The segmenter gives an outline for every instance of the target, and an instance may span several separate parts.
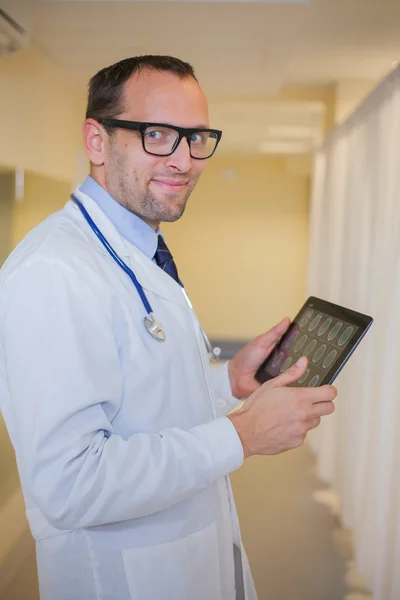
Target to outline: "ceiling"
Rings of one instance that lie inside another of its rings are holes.
[[[212,0],[177,2],[147,0],[142,2],[126,1],[96,1],[52,0],[44,2],[36,0],[33,42],[82,84],[86,84],[91,75],[101,68],[127,56],[151,53],[175,55],[192,63],[211,104],[212,125],[224,129],[225,151],[284,152],[305,152],[320,141],[324,120],[323,108],[312,103],[279,104],[270,98],[285,86],[327,85],[345,79],[366,79],[375,81],[384,76],[400,56],[400,0],[316,0],[289,2],[284,0],[248,2],[238,0],[218,2]]]
[[[217,123],[223,131],[221,146],[222,152],[233,154],[252,154],[256,151],[265,154],[301,154],[309,152],[322,142],[325,113],[325,108],[322,103],[308,102],[246,101],[242,102],[214,102],[210,104],[210,117],[212,123]]]

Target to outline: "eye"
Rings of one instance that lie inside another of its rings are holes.
[[[150,140],[160,140],[164,139],[167,135],[165,131],[152,129],[153,130],[147,130],[145,133],[146,138]]]
[[[196,144],[197,145],[202,144],[206,144],[208,135],[207,132],[196,132],[191,135],[190,140],[192,144]]]

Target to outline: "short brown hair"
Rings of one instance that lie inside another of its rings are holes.
[[[191,77],[197,81],[193,67],[189,64],[175,57],[158,55],[146,55],[142,56],[134,57],[124,59],[112,65],[102,69],[90,79],[88,93],[88,101],[87,105],[86,118],[92,118],[97,120],[107,118],[114,118],[124,111],[123,100],[123,89],[124,85],[130,78],[134,74],[146,69],[150,69],[174,73],[180,78]]]

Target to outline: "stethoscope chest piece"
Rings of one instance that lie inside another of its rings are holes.
[[[150,313],[144,317],[144,323],[146,328],[150,335],[158,341],[165,341],[166,335],[163,329],[162,325],[155,317],[153,313]]]

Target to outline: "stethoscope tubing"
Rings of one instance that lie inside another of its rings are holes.
[[[141,299],[147,313],[148,314],[152,314],[153,310],[141,285],[137,279],[134,273],[115,251],[106,238],[97,226],[79,199],[73,194],[71,198],[79,208],[85,219],[102,244],[115,261],[131,279]]]

